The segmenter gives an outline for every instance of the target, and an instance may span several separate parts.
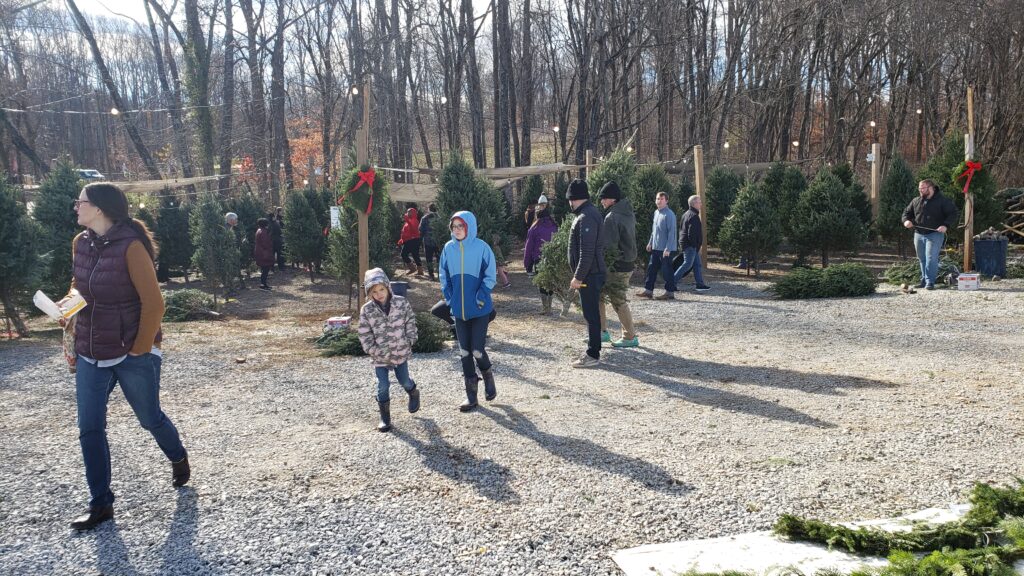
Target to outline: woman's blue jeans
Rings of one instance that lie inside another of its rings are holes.
[[[147,353],[139,356],[129,355],[117,365],[101,368],[80,358],[77,362],[76,389],[79,436],[91,498],[89,507],[101,507],[113,504],[114,496],[110,488],[111,480],[110,452],[106,434],[106,415],[109,396],[118,383],[142,427],[150,432],[167,458],[174,463],[183,459],[186,453],[174,424],[161,410],[159,400],[159,385],[162,359],[156,355]]]

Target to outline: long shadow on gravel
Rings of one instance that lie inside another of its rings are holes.
[[[453,445],[443,438],[439,426],[431,419],[419,419],[428,434],[428,442],[423,441],[397,428],[392,429],[392,434],[416,450],[430,469],[461,484],[467,484],[473,487],[477,493],[493,501],[519,503],[519,497],[510,487],[509,482],[513,475],[510,469],[489,459],[480,459],[464,448]]]
[[[611,358],[601,364],[600,369],[635,379],[640,382],[653,385],[663,389],[670,395],[686,401],[701,405],[738,411],[759,417],[795,423],[818,428],[835,428],[835,424],[821,420],[797,410],[772,402],[744,395],[666,378],[650,369],[657,367],[656,362],[648,361],[642,368],[617,365]]]
[[[638,364],[633,369],[644,375],[671,374],[690,377],[708,382],[735,383],[777,388],[798,390],[803,392],[830,395],[841,395],[843,390],[853,390],[867,388],[894,388],[898,386],[890,382],[860,377],[797,371],[788,369],[762,366],[743,366],[675,356],[658,351],[641,349],[637,353]]]
[[[115,521],[107,521],[106,526],[102,526],[94,531],[94,543],[96,548],[97,568],[100,574],[114,574],[128,576],[137,576],[139,573],[131,563],[128,550],[120,534],[120,530]]]
[[[506,414],[502,414],[481,406],[476,409],[481,413],[492,419],[498,425],[533,441],[552,454],[566,461],[628,478],[653,490],[674,495],[684,495],[693,490],[692,486],[674,478],[664,469],[641,459],[616,453],[589,440],[552,434],[542,431],[531,421],[515,409],[506,405],[494,405]]]
[[[220,572],[211,563],[203,560],[194,548],[194,540],[197,532],[199,515],[198,508],[198,496],[194,489],[189,486],[178,489],[176,509],[166,538],[161,551],[162,561],[162,573],[216,574]]]

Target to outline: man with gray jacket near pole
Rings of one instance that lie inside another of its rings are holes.
[[[607,212],[604,221],[605,246],[617,250],[618,257],[609,273],[622,276],[628,293],[629,280],[633,272],[637,256],[636,239],[636,220],[634,211],[629,198],[622,198],[621,190],[615,181],[609,181],[601,188],[598,199]],[[622,303],[611,303],[619,319],[622,333],[620,339],[611,342],[613,347],[634,347],[639,345],[629,306],[624,293]],[[602,342],[611,340],[608,329],[606,305],[603,301],[599,307],[601,322],[601,334]]]

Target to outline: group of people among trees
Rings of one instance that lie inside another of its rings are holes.
[[[192,476],[188,455],[175,425],[160,408],[161,328],[164,305],[156,275],[157,244],[144,223],[129,216],[129,203],[122,189],[108,183],[86,184],[74,204],[78,224],[85,229],[73,239],[71,288],[61,303],[81,295],[90,311],[73,317],[74,345],[68,361],[75,373],[79,434],[90,498],[88,511],[70,524],[74,530],[89,530],[114,517],[110,453],[105,430],[107,405],[111,392],[119,384],[142,427],[149,431],[171,464],[172,486],[184,486]],[[421,243],[426,247],[428,272],[434,280],[433,255],[438,253],[437,281],[443,298],[431,311],[454,325],[466,398],[458,410],[468,413],[478,406],[479,383],[483,381],[486,401],[497,398],[493,365],[486,351],[487,328],[495,316],[492,292],[497,283],[499,259],[489,243],[478,237],[477,218],[471,211],[456,211],[448,221],[450,240],[438,251],[431,232],[438,212],[432,203],[421,220],[415,207],[405,211],[401,243],[410,273],[423,275],[417,252]],[[637,257],[636,218],[629,198],[624,198],[616,181],[606,182],[597,195],[605,215],[592,203],[587,181],[577,179],[568,184],[566,196],[573,214],[568,243],[569,287],[578,292],[587,328],[587,348],[571,366],[585,369],[599,365],[602,342],[611,341],[601,292],[610,274],[621,275],[627,285]],[[410,374],[409,363],[418,334],[415,315],[409,302],[392,291],[390,280],[381,268],[366,271],[362,285],[369,299],[363,307],[357,335],[375,370],[381,432],[391,430],[389,380],[391,371],[408,394],[408,411],[415,414],[420,408],[420,392]],[[658,272],[664,276],[666,291],[658,300],[672,300],[679,280],[693,271],[699,291],[708,290],[701,275],[700,247],[703,240],[700,197],[692,195],[678,229],[665,192],[660,192],[646,249],[650,254],[642,297],[651,297]],[[939,254],[948,230],[957,224],[958,210],[932,180],[924,179],[902,215],[902,226],[913,230],[921,271],[921,287],[932,289],[935,285]],[[265,278],[275,263],[283,269],[280,210],[258,220],[253,252],[261,273],[261,287],[268,288]],[[530,217],[523,263],[529,275],[541,264],[543,247],[557,232],[546,195],[540,196]],[[611,344],[617,348],[640,345],[625,298],[611,301],[622,327],[622,336]],[[552,293],[541,289],[542,313],[550,312]],[[237,231],[238,216],[229,212],[224,225]],[[615,254],[610,266],[606,260],[606,248]]]

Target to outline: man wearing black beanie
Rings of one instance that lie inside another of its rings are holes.
[[[619,257],[608,273],[621,276],[628,292],[629,280],[633,272],[637,256],[636,237],[636,220],[634,211],[629,198],[623,198],[620,188],[615,181],[611,180],[602,187],[599,193],[599,202],[606,211],[603,227],[606,246],[615,249]],[[608,330],[606,306],[602,301],[599,307],[602,331],[602,341],[611,341],[612,347],[634,347],[639,345],[628,303],[624,298],[621,303],[611,302],[612,306],[619,318],[622,334],[620,339],[612,341]]]
[[[568,185],[567,198],[576,217],[571,226],[568,259],[570,268],[573,272],[570,289],[579,291],[584,316],[588,326],[588,349],[571,365],[575,368],[589,368],[599,365],[601,344],[600,299],[600,292],[605,282],[607,272],[604,260],[604,239],[602,218],[599,211],[590,201],[589,191],[586,181],[577,178]]]

